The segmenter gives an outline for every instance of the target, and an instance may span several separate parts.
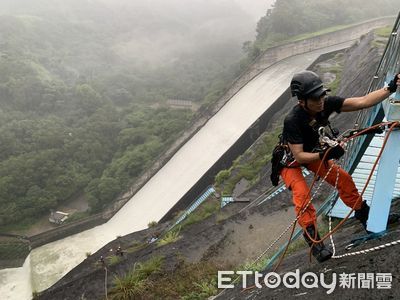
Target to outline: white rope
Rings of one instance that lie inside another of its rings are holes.
[[[335,256],[336,248],[335,250],[335,245],[333,239],[333,234],[330,234],[330,239],[333,250],[333,256]],[[332,219],[330,214],[329,216],[329,226],[328,228],[330,233],[332,230]],[[335,189],[337,189],[337,186],[339,178],[339,167],[337,170],[337,175],[335,185]]]
[[[336,253],[336,249],[333,238],[333,234],[330,234],[330,239],[333,251],[333,254],[331,258],[336,259],[338,259],[349,256],[353,256],[361,254],[364,254],[372,252],[383,249],[387,247],[393,246],[399,244],[400,244],[400,240],[398,240],[384,244],[366,249],[343,254],[341,255],[335,255]],[[330,215],[329,217],[329,232],[333,231],[332,230],[332,219]],[[338,178],[340,176],[337,176],[336,184],[337,184]]]
[[[377,246],[371,248],[353,252],[344,254],[343,255],[333,256],[331,257],[337,259],[342,258],[348,256],[353,256],[361,254],[365,254],[379,250],[384,249],[384,248],[400,244],[400,240],[396,240],[396,241],[391,242]]]
[[[330,241],[332,246],[333,252],[332,258],[336,258],[336,255],[335,257],[336,250],[335,245],[333,239],[333,234],[331,234],[330,237]],[[331,232],[332,228],[332,219],[330,215],[329,216],[329,232]]]

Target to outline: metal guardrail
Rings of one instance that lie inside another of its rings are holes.
[[[180,223],[191,213],[205,201],[211,194],[215,193],[215,190],[213,186],[210,186],[206,188],[206,189],[186,210],[177,220],[169,229],[170,230]]]

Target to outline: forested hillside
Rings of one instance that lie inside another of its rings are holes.
[[[92,213],[101,210],[130,185],[178,135],[191,121],[194,112],[187,110],[174,110],[165,105],[167,99],[191,100],[204,106],[218,98],[238,71],[234,64],[240,57],[242,36],[253,26],[248,18],[240,25],[236,20],[248,17],[238,6],[228,7],[226,2],[204,7],[200,1],[193,2],[194,9],[198,8],[196,16],[190,15],[180,1],[172,1],[170,7],[161,1],[121,1],[41,0],[6,0],[0,2],[0,227],[7,232],[9,224],[32,223],[37,217],[85,192]],[[236,26],[238,34],[229,37],[230,26]],[[229,17],[221,13],[228,8],[232,9]]]
[[[400,1],[396,0],[326,0],[322,1],[314,0],[276,0],[272,6],[267,12],[259,21],[257,25],[256,32],[257,32],[255,41],[249,41],[244,44],[244,49],[247,51],[250,58],[254,58],[263,50],[283,41],[309,33],[313,33],[324,30],[331,27],[337,27],[337,29],[348,24],[359,22],[369,19],[384,16],[396,16],[400,8]]]

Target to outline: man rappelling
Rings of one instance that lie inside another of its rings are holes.
[[[330,126],[329,118],[332,113],[351,112],[374,106],[382,101],[395,92],[400,84],[400,77],[398,73],[386,87],[372,92],[362,97],[343,98],[338,96],[331,96],[326,93],[330,91],[324,87],[321,79],[316,73],[307,70],[295,74],[292,79],[290,85],[292,96],[298,98],[298,103],[285,118],[283,131],[280,143],[286,146],[287,151],[282,156],[276,155],[272,158],[273,170],[270,178],[276,186],[280,175],[288,189],[292,191],[292,197],[299,224],[303,228],[305,240],[312,249],[313,255],[320,263],[332,257],[332,252],[321,242],[314,244],[309,237],[320,240],[316,225],[316,212],[314,207],[310,202],[309,189],[301,170],[302,166],[313,172],[318,176],[337,188],[340,197],[347,206],[355,209],[355,218],[361,222],[362,226],[366,229],[369,210],[367,203],[362,200],[351,176],[339,166],[334,163],[332,159],[338,159],[346,152],[341,144],[336,141],[338,131]]]

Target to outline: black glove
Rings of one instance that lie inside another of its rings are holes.
[[[319,156],[321,160],[322,160],[325,154],[328,150],[329,149],[331,149],[328,153],[325,159],[326,161],[332,159],[338,159],[342,156],[343,156],[345,152],[343,148],[339,145],[337,145],[337,146],[329,148],[326,149],[320,152],[319,151]]]
[[[398,87],[397,82],[399,79],[398,75],[400,74],[400,73],[397,73],[394,77],[389,83],[388,86],[388,91],[389,89],[390,93],[392,93],[396,92],[397,88]]]

